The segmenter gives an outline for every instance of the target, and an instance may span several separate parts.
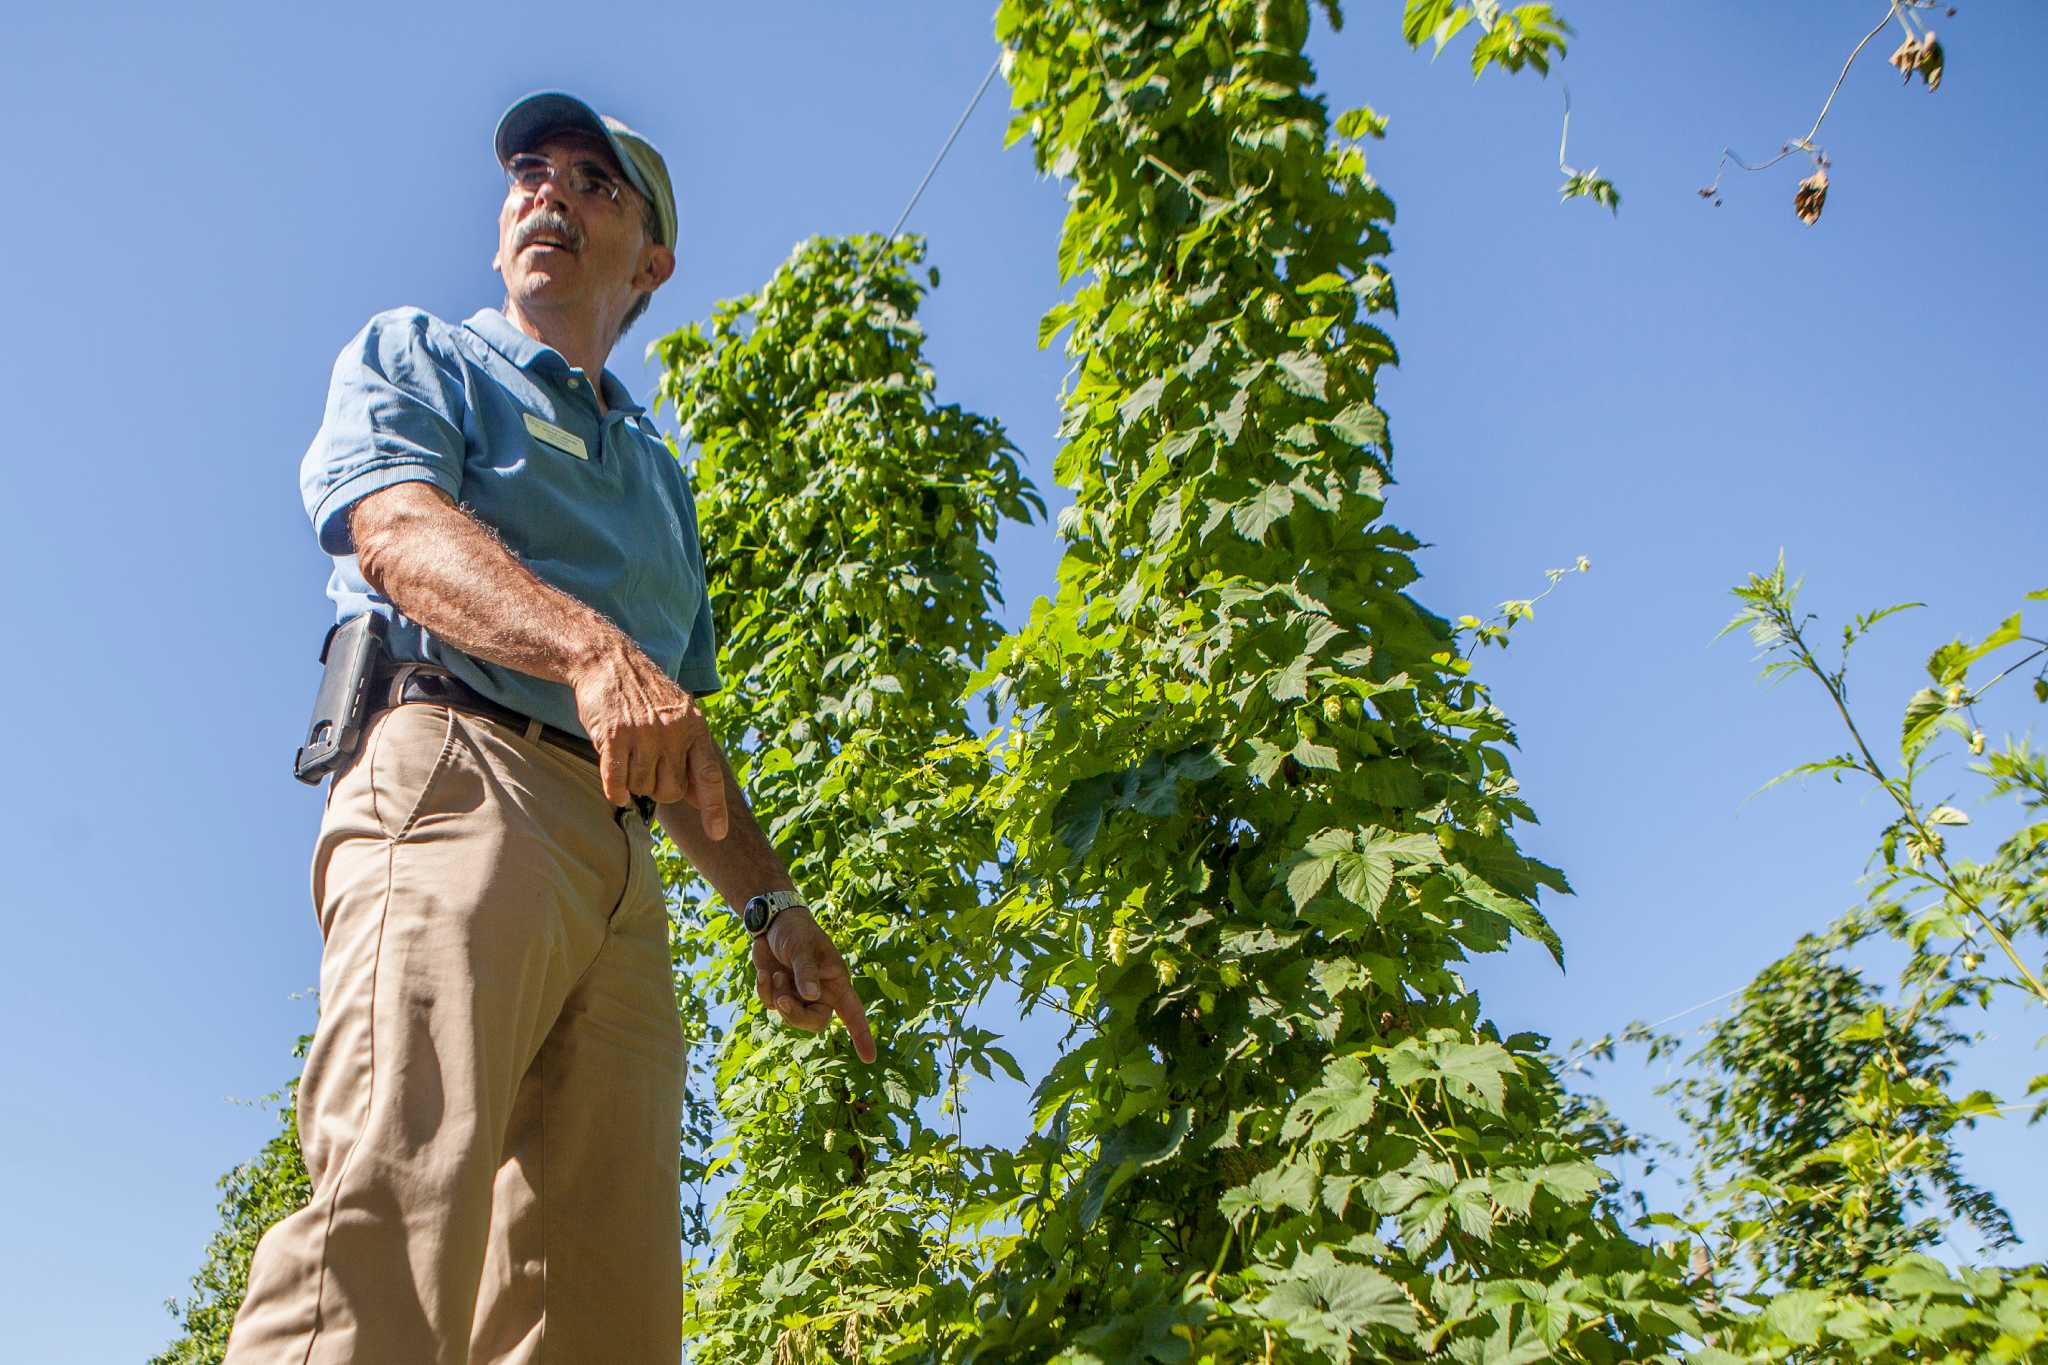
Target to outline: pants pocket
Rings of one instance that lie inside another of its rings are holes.
[[[403,840],[429,808],[429,800],[453,763],[458,734],[454,712],[448,707],[425,703],[410,703],[396,707],[379,718],[364,757],[374,820],[388,839]]]

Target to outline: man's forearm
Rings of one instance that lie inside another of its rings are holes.
[[[731,820],[726,838],[714,841],[706,835],[697,810],[683,802],[658,806],[657,818],[683,855],[737,913],[751,896],[768,891],[796,891],[785,865],[753,815],[731,767],[721,750],[718,759],[726,789],[726,809]]]
[[[486,528],[433,485],[408,481],[364,497],[350,512],[350,527],[363,577],[406,614],[464,652],[532,676],[566,684],[574,691],[577,717],[598,754],[599,783],[608,799],[622,807],[636,794],[662,802],[688,800],[703,816],[701,827],[707,844],[722,838],[728,825],[716,743],[694,698],[613,623],[581,601],[542,582]]]
[[[409,617],[465,653],[550,681],[573,683],[578,672],[608,654],[633,648],[629,639],[599,612],[537,578],[492,532],[453,503],[443,491],[427,483],[410,483],[378,491],[351,510],[351,526],[364,578]]]

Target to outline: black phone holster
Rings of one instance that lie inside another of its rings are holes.
[[[359,745],[370,710],[373,690],[381,676],[388,676],[383,616],[367,610],[329,629],[320,654],[324,669],[305,743],[296,750],[293,775],[301,782],[314,786],[347,762]]]

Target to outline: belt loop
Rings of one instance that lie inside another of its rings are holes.
[[[385,695],[384,706],[394,707],[405,701],[404,692],[406,685],[421,666],[417,663],[409,662],[398,666],[391,678]]]
[[[524,731],[524,736],[528,741],[537,742],[540,738],[545,727],[538,718],[529,718]]]

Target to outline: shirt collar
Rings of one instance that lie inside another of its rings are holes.
[[[465,320],[464,326],[518,367],[531,373],[544,373],[565,380],[573,370],[561,353],[526,334],[496,308],[484,308]],[[609,368],[604,368],[599,379],[607,412],[635,416],[643,414],[645,409],[635,401],[622,382]]]

